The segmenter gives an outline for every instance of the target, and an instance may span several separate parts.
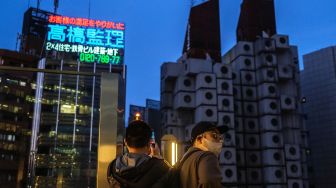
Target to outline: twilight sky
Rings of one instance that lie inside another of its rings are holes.
[[[125,62],[128,66],[127,83],[127,95],[126,99],[127,109],[126,115],[128,118],[128,104],[145,105],[145,98],[160,100],[160,66],[163,62],[170,61],[175,61],[181,54],[186,26],[190,7],[190,0],[91,0],[91,14],[90,18],[95,19],[124,22],[126,26],[125,43]],[[277,27],[278,34],[286,34],[290,36],[290,43],[299,46],[299,56],[332,45],[336,45],[336,0],[275,0]],[[21,31],[24,11],[30,6],[36,6],[37,0],[1,0],[0,5],[1,9],[0,14],[1,19],[0,26],[0,48],[14,50],[16,45],[16,34]],[[221,41],[223,54],[235,44],[235,32],[242,0],[220,0],[221,28]],[[89,14],[89,0],[60,0],[58,13],[62,15],[76,17],[83,17],[87,18]],[[49,11],[53,11],[53,0],[41,0],[41,9]],[[302,68],[302,59],[299,60]]]

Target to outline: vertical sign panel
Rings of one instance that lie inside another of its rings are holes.
[[[100,109],[100,117],[98,149],[98,158],[97,181],[97,188],[108,188],[108,184],[106,176],[108,166],[111,161],[116,157],[117,135],[117,118],[118,118],[116,110],[118,106],[118,92],[119,75],[111,73],[102,73],[101,80],[101,86]]]

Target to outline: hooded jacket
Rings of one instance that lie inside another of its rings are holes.
[[[111,188],[146,188],[150,187],[159,179],[168,172],[169,168],[168,164],[162,159],[160,159],[143,154],[128,153],[118,157],[110,163],[108,171],[108,180]]]

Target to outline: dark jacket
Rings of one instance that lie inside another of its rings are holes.
[[[108,174],[108,179],[110,187],[117,188],[121,187],[122,188],[146,188],[150,187],[159,179],[168,172],[169,168],[168,164],[162,159],[154,158],[156,157],[151,157],[145,154],[135,154],[129,153],[131,154],[126,154],[118,157],[110,163]]]
[[[191,147],[187,152],[191,152],[197,150],[199,150],[190,155],[188,159],[186,159],[181,168],[180,175],[181,187],[184,188],[221,188],[221,181],[222,179],[218,159],[214,153],[207,151],[203,151],[195,147]]]

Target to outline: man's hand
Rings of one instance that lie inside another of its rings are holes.
[[[150,154],[148,154],[152,157],[155,157],[159,159],[163,159],[163,158],[160,153],[160,150],[157,143],[156,142],[154,146],[154,142],[152,145],[151,143],[150,150]]]

